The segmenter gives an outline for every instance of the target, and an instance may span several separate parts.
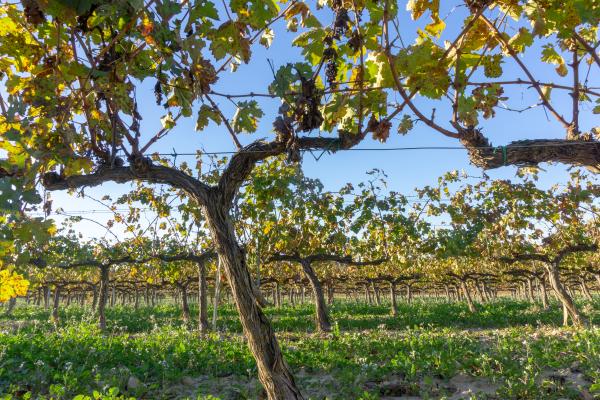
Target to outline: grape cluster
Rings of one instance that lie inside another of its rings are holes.
[[[285,102],[279,109],[279,115],[275,120],[273,124],[274,131],[276,132],[277,141],[285,143],[286,147],[288,162],[296,163],[301,161],[301,154],[296,135],[294,135],[293,125],[295,121],[293,117],[289,113],[291,107]]]
[[[344,8],[342,0],[334,0],[332,3],[332,8],[336,15],[334,23],[333,32],[333,36],[336,40],[340,39],[342,35],[345,35],[349,27],[350,18],[348,12],[346,8]]]
[[[348,46],[356,53],[359,51],[362,46],[363,42],[362,38],[357,29],[352,34],[350,39],[348,41]]]
[[[161,105],[162,104],[163,96],[162,88],[159,80],[158,79],[154,87],[154,93],[157,105]]]
[[[490,0],[466,0],[465,2],[471,13],[474,14],[478,12],[481,9],[487,6],[490,2]]]
[[[325,69],[326,78],[328,83],[333,87],[337,87],[336,79],[338,71],[337,60],[338,56],[336,50],[332,46],[333,41],[331,37],[328,37],[325,42],[328,46],[324,51],[323,55],[323,59],[327,62]]]
[[[333,35],[338,41],[342,35],[345,35],[349,27],[348,27],[350,20],[350,16],[349,18],[348,12],[345,8],[341,7],[336,12],[336,18],[334,24]]]
[[[336,60],[330,60],[326,65],[325,72],[327,80],[327,81],[332,88],[336,88],[337,86],[336,78],[338,73],[338,67],[335,61]]]
[[[337,64],[338,55],[333,46],[332,48],[334,40],[340,40],[342,36],[348,32],[350,19],[347,9],[343,7],[343,0],[333,0],[332,4],[332,8],[335,13],[335,21],[334,21],[332,33],[325,38],[326,47],[323,54],[323,60],[326,61],[325,72],[327,81],[332,88],[337,88],[338,62]]]
[[[286,141],[293,136],[293,127],[294,119],[288,114],[291,109],[288,103],[283,103],[279,108],[279,115],[273,123],[273,128],[277,136],[277,140],[282,142]]]
[[[33,0],[22,0],[23,9],[27,22],[33,25],[37,25],[46,22],[46,17],[37,1]]]
[[[217,73],[214,67],[210,61],[202,59],[197,63],[192,66],[190,73],[193,77],[192,81],[194,85],[196,90],[203,94],[210,93],[211,89],[210,86],[218,80]]]
[[[112,71],[115,66],[116,62],[119,60],[120,56],[113,45],[109,50],[105,52],[102,58],[99,62],[97,68],[100,71],[104,72],[108,72]]]
[[[295,110],[295,118],[299,125],[299,129],[305,132],[318,128],[323,123],[323,117],[319,109],[322,95],[321,91],[317,90],[314,79],[307,79],[301,76],[300,76],[302,93],[298,98]]]

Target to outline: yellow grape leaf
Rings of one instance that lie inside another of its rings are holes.
[[[263,231],[264,234],[268,234],[272,229],[274,225],[275,224],[271,221],[267,221],[265,224]]]
[[[425,31],[429,33],[431,36],[440,37],[441,33],[445,28],[446,27],[446,23],[436,15],[432,17],[432,22],[429,24],[425,26]]]
[[[12,298],[19,296],[24,296],[27,292],[29,285],[29,281],[25,280],[22,275],[11,272],[7,270],[2,270],[0,273],[0,302],[4,302]]]

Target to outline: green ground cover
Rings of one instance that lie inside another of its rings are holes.
[[[469,313],[465,304],[424,300],[399,304],[399,317],[390,317],[388,307],[342,302],[332,305],[332,317],[336,322],[333,334],[313,333],[313,311],[310,305],[288,306],[266,310],[279,334],[286,357],[308,399],[589,399],[600,398],[600,329],[561,328],[561,312],[556,304],[547,311],[526,302],[503,300],[480,305],[478,314]],[[171,303],[147,308],[115,307],[108,310],[109,331],[103,333],[96,328],[90,309],[74,306],[62,309],[59,328],[48,322],[49,310],[20,304],[10,316],[1,316],[0,324],[0,398],[81,399],[145,398],[150,399],[261,399],[263,393],[256,378],[256,366],[245,344],[235,310],[228,305],[220,308],[219,332],[202,336],[180,324],[180,309]],[[580,304],[592,321],[600,321],[600,304]]]

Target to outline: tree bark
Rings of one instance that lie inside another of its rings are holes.
[[[187,284],[184,284],[180,286],[180,293],[182,301],[182,314],[183,322],[185,326],[188,326],[190,322],[190,310],[188,301],[187,290]]]
[[[445,295],[448,302],[451,301],[451,296],[449,286],[448,284],[444,284]]]
[[[203,204],[204,211],[211,234],[217,248],[219,260],[224,268],[240,318],[243,329],[251,352],[256,360],[259,378],[270,400],[287,400],[303,398],[295,383],[294,378],[282,354],[272,326],[254,298],[252,279],[247,267],[244,252],[237,243],[234,226],[229,215],[229,208],[223,205],[220,191],[210,191],[216,197]]]
[[[585,277],[581,276],[583,277],[580,277],[580,284],[582,292],[583,293],[585,298],[589,301],[593,301],[593,298],[589,290],[585,281]]]
[[[109,266],[103,264],[100,268],[100,286],[98,300],[98,307],[97,311],[98,315],[98,325],[101,330],[106,330],[106,319],[105,312],[106,306],[108,299],[109,271]]]
[[[580,326],[587,324],[585,320],[577,308],[573,300],[561,283],[559,271],[559,266],[555,263],[547,264],[547,269],[549,281],[551,286],[560,302],[562,303],[564,309],[572,319],[573,325]]]
[[[374,281],[371,281],[370,283],[373,293],[377,307],[381,305],[381,301],[378,289],[375,285]]]
[[[49,285],[44,288],[44,306],[45,310],[48,310],[49,306],[50,298],[51,294]]]
[[[529,296],[529,292],[527,290],[527,284],[525,280],[521,282],[521,286],[520,289],[522,294],[522,298],[527,301],[530,302],[532,301]]]
[[[316,327],[318,331],[325,332],[331,331],[331,325],[327,310],[322,286],[310,262],[305,260],[302,260],[301,265],[304,273],[309,281],[314,295],[315,307],[315,317]]]
[[[262,292],[260,288],[259,283],[255,283],[253,289],[255,298],[258,303],[260,307],[265,307],[269,305],[268,301],[267,300]]]
[[[473,302],[471,295],[469,291],[468,286],[465,280],[460,280],[460,284],[462,291],[463,294],[466,300],[468,305],[469,311],[473,313],[477,311],[477,310]]]
[[[456,296],[456,301],[461,301],[462,299],[462,293],[458,285],[454,285],[454,292]]]
[[[55,288],[54,295],[52,312],[51,317],[52,317],[52,321],[56,326],[59,322],[59,313],[58,313],[60,297],[61,288],[60,286],[56,286]]]
[[[396,283],[394,282],[390,282],[390,292],[391,312],[392,316],[396,317],[398,314],[397,304],[396,297]]]
[[[570,165],[584,166],[594,173],[600,173],[600,143],[596,141],[553,139],[522,140],[514,141],[503,147],[501,152],[498,147],[492,146],[488,139],[477,129],[464,132],[460,139],[461,143],[467,148],[471,163],[484,169],[491,169],[509,165],[518,165],[522,164],[535,165],[544,162],[558,162]]]
[[[484,294],[483,293],[480,286],[479,285],[479,281],[477,280],[475,280],[474,283],[475,288],[477,292],[477,294],[479,298],[482,303],[485,302]]]
[[[549,309],[549,304],[547,290],[546,291],[545,279],[542,277],[539,281],[539,286],[541,291],[542,305],[545,310]]]
[[[530,300],[533,304],[535,302],[535,298],[533,290],[533,278],[529,277],[527,279],[527,287],[528,295],[530,299]]]
[[[281,291],[280,286],[278,282],[275,282],[275,299],[276,307],[279,308],[282,306],[281,295]]]
[[[482,288],[485,299],[486,302],[490,302],[492,299],[488,285],[485,281],[483,282],[482,283]]]
[[[569,318],[570,314],[568,309],[566,305],[564,304],[562,304],[563,316],[563,324],[564,326],[568,326],[569,322]]]
[[[205,333],[209,331],[208,313],[208,308],[207,293],[208,291],[206,275],[206,266],[204,262],[200,262],[198,265],[199,279],[199,330],[201,333]]]
[[[220,300],[220,295],[221,273],[221,261],[220,257],[217,261],[217,268],[215,278],[214,292],[213,299],[213,305],[212,326],[212,330],[217,332],[217,320],[218,308]]]
[[[116,289],[114,285],[112,286],[111,295],[110,306],[113,307],[114,307],[116,298]]]

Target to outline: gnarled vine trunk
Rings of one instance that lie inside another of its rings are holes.
[[[116,298],[116,287],[113,285],[111,289],[111,295],[110,302],[110,306],[113,307],[115,306]]]
[[[92,292],[93,294],[92,299],[92,311],[94,311],[96,309],[98,300],[98,286],[94,284],[93,286],[92,284]]]
[[[191,318],[190,315],[190,310],[188,301],[187,290],[187,284],[184,284],[180,286],[180,293],[182,301],[182,316],[183,322],[185,326],[188,326]]]
[[[44,309],[48,311],[50,299],[51,294],[49,285],[44,288]]]
[[[134,291],[134,309],[136,309],[136,311],[139,307],[139,292],[136,287],[136,289]]]
[[[275,304],[277,308],[280,308],[282,305],[281,295],[281,291],[280,284],[277,282],[275,282],[275,288],[274,286],[275,294],[274,292],[275,300]]]
[[[485,302],[483,291],[482,291],[478,280],[475,280],[474,282],[474,286],[476,290],[477,294],[479,298],[482,303]]]
[[[290,305],[294,306],[295,305],[294,294],[294,286],[290,284],[289,290],[288,293],[288,297]]]
[[[527,287],[528,295],[530,299],[530,300],[533,304],[536,301],[533,289],[533,278],[529,277],[527,279]]]
[[[539,286],[541,291],[542,305],[544,309],[548,309],[549,307],[548,295],[547,293],[545,281],[543,277],[539,279]]]
[[[477,310],[472,299],[466,280],[460,280],[460,283],[461,289],[466,300],[470,312],[476,312]]]
[[[198,285],[199,283],[199,324],[198,328],[201,333],[205,333],[209,330],[208,313],[208,304],[207,293],[208,291],[206,275],[206,267],[204,262],[198,263],[199,280]]]
[[[255,298],[258,303],[261,307],[265,307],[269,304],[267,300],[262,292],[260,288],[260,283],[255,283],[253,289]]]
[[[308,279],[314,294],[316,327],[318,331],[327,332],[331,331],[331,325],[328,314],[322,286],[310,262],[305,260],[304,259],[301,263],[303,271]]]
[[[52,312],[51,316],[53,324],[58,324],[59,322],[59,313],[58,313],[60,297],[61,287],[56,285],[54,295]]]
[[[391,313],[394,317],[398,315],[397,303],[396,298],[396,283],[394,282],[390,282],[390,297],[391,309]]]
[[[218,191],[212,190],[212,198],[202,204],[211,234],[216,246],[219,259],[225,271],[248,343],[251,352],[256,360],[259,378],[270,400],[302,399],[302,395],[297,388],[292,374],[284,359],[273,329],[266,316],[254,298],[252,279],[246,265],[245,254],[237,242],[234,227],[229,215],[229,208],[222,203]]]
[[[379,306],[381,305],[381,301],[378,289],[375,285],[374,281],[371,280],[370,282],[371,288],[373,292],[373,295],[375,299],[376,305]]]
[[[574,326],[581,326],[587,323],[577,308],[572,298],[566,290],[560,279],[559,266],[555,263],[549,263],[546,267],[550,284],[557,297],[563,306],[563,310],[570,316]]]
[[[586,278],[582,277],[580,279],[580,284],[582,292],[583,293],[585,298],[589,301],[593,301],[593,298],[585,281],[585,279]]]
[[[480,281],[482,282],[477,282],[477,285],[480,289],[481,295],[481,299],[482,303],[487,302],[490,300],[488,295],[487,288],[485,281]]]
[[[459,285],[453,285],[454,291],[456,297],[456,301],[462,301],[462,297],[463,297],[462,293],[459,287]]]
[[[327,304],[332,305],[334,301],[335,297],[335,284],[332,282],[334,281],[329,281],[327,287]]]
[[[106,330],[106,321],[105,312],[106,306],[108,299],[109,271],[109,266],[103,265],[100,269],[101,274],[100,279],[100,285],[98,301],[98,307],[97,311],[98,315],[98,325],[101,330]]]

